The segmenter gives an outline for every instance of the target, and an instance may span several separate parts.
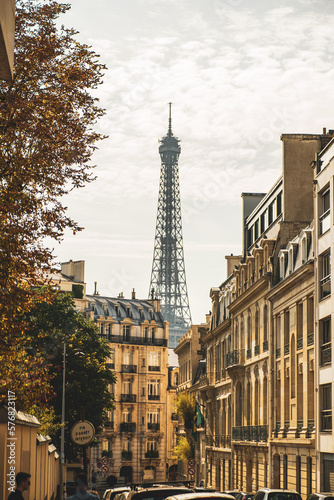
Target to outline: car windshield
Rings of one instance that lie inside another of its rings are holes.
[[[268,500],[301,500],[301,498],[299,494],[298,493],[286,492],[272,492],[268,494]]]

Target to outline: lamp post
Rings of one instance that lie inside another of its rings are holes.
[[[65,385],[66,363],[66,343],[64,340],[63,353],[63,368],[62,373],[63,377],[62,384],[62,403],[61,426],[61,448],[60,459],[61,457],[60,464],[60,480],[61,484],[60,493],[60,500],[64,500],[64,478],[65,456],[65,451],[64,447],[65,439],[65,427],[64,429],[65,421]]]

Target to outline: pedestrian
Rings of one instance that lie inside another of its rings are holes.
[[[30,486],[30,479],[31,475],[28,473],[23,472],[19,472],[16,476],[16,486],[17,484],[15,491],[10,493],[8,500],[24,500],[23,497],[22,493],[28,490]]]
[[[84,473],[79,473],[75,479],[76,489],[76,493],[68,498],[67,500],[98,500],[97,496],[87,491],[88,489],[88,484],[87,477]]]

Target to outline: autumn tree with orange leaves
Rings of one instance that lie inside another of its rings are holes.
[[[52,262],[52,251],[42,245],[46,237],[60,242],[67,228],[75,232],[81,229],[67,214],[62,198],[74,188],[79,188],[93,180],[91,158],[98,141],[105,137],[94,130],[95,122],[105,113],[91,93],[101,83],[105,68],[91,48],[77,41],[76,30],[59,27],[58,20],[71,6],[51,0],[17,0],[14,75],[12,83],[0,82],[0,333],[0,386],[19,375],[27,398],[33,402],[44,399],[47,392],[47,380],[43,386],[45,366],[26,356],[24,341],[27,326],[24,318],[36,302],[36,289],[43,281],[43,271],[48,269]],[[39,294],[38,301],[53,301],[49,293]],[[19,364],[21,368],[18,375],[16,369]]]

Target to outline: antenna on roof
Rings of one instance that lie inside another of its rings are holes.
[[[172,126],[171,109],[172,104],[170,101],[169,103],[169,122],[168,135],[172,135]]]

